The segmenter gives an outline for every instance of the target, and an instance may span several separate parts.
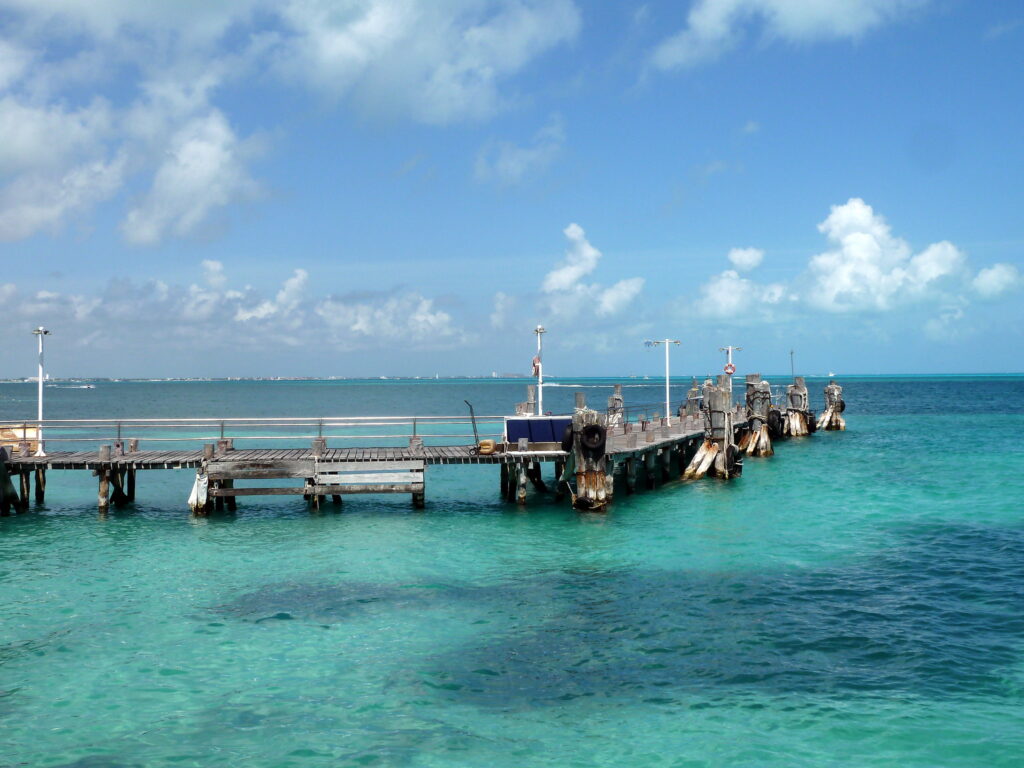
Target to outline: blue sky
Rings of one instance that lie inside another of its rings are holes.
[[[554,375],[622,375],[660,372],[662,357],[641,344],[646,337],[680,338],[672,367],[680,374],[718,369],[720,345],[740,345],[739,370],[786,371],[790,347],[806,373],[1022,371],[1024,107],[1024,8],[1012,3],[957,0],[709,0],[633,3],[538,0],[205,0],[144,4],[128,0],[0,0],[0,301],[6,322],[0,377],[32,374],[35,325],[52,327],[48,366],[55,376],[410,375],[528,372],[535,324],[545,324],[545,371]]]

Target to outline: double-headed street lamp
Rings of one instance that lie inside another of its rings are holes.
[[[670,360],[669,349],[671,345],[680,345],[682,341],[665,338],[661,340],[649,340],[645,341],[645,345],[649,347],[654,347],[658,345],[664,345],[665,349],[665,411],[664,415],[666,418],[670,416]]]
[[[542,349],[542,336],[547,330],[541,325],[537,325],[534,331],[537,337],[537,353],[533,361],[533,368],[538,380],[537,408],[536,415],[540,416],[544,414],[543,405],[543,372]]]
[[[43,395],[44,373],[44,336],[49,335],[50,331],[41,326],[31,332],[38,337],[38,404],[37,447],[37,451],[35,455],[41,457],[45,456],[43,436]]]

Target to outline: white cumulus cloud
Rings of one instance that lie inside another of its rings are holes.
[[[971,283],[973,288],[983,298],[993,298],[1020,287],[1022,283],[1022,277],[1018,268],[1012,264],[1004,263],[997,263],[990,267],[980,270]]]
[[[643,278],[637,277],[623,279],[608,288],[596,283],[586,283],[582,280],[596,270],[602,257],[601,252],[590,243],[582,227],[572,222],[562,231],[569,242],[569,247],[561,264],[547,274],[542,283],[542,290],[547,297],[549,312],[564,317],[570,317],[578,314],[586,308],[590,308],[597,316],[609,316],[621,312],[641,293],[645,282]]]
[[[317,304],[315,312],[327,325],[332,343],[342,348],[357,348],[371,342],[418,342],[436,348],[465,339],[464,333],[456,327],[450,314],[434,306],[434,301],[414,291],[395,295],[357,298],[330,297]]]
[[[580,14],[571,0],[454,0],[442,3],[427,3],[410,0],[356,0],[340,3],[329,0],[292,0],[280,6],[280,16],[291,33],[277,51],[280,70],[333,96],[350,96],[365,110],[409,116],[418,121],[435,124],[486,118],[503,107],[499,85],[544,52],[575,38],[580,26]]]
[[[251,149],[238,139],[221,113],[214,111],[183,126],[174,137],[166,157],[155,175],[152,187],[143,200],[129,212],[123,225],[124,234],[129,241],[138,244],[158,243],[168,231],[180,236],[192,234],[218,209],[238,199],[250,199],[258,193],[258,185],[249,176],[245,166],[245,160]]]
[[[951,242],[944,241],[930,245],[916,255],[906,241],[893,235],[885,219],[860,198],[852,198],[845,204],[832,207],[830,215],[818,228],[835,245],[833,249],[812,257],[809,266],[810,287],[807,298],[811,305],[832,312],[843,312],[863,310],[887,310],[894,306],[923,298],[940,286],[943,281],[964,274],[966,265],[965,257]]]
[[[835,39],[853,39],[927,4],[928,0],[697,0],[690,8],[684,28],[658,44],[651,57],[652,66],[663,71],[693,66],[714,59],[740,44],[751,29],[760,29],[764,38],[800,42]]]
[[[742,276],[735,270],[729,269],[711,277],[708,282],[701,286],[696,308],[699,314],[709,318],[731,320],[741,323],[748,320],[761,320],[771,316],[770,310],[790,298],[787,288],[781,283],[762,285]]]
[[[139,178],[150,190],[131,202],[121,228],[127,242],[148,245],[209,230],[209,222],[234,203],[251,199],[259,187],[247,168],[258,148],[252,139],[241,137],[225,107],[217,103],[223,89],[256,74],[295,84],[369,114],[436,124],[487,119],[516,102],[512,81],[537,58],[575,38],[582,22],[573,0],[265,0],[138,2],[134,0],[0,0],[4,28],[0,49],[0,239],[18,239],[56,228],[76,212],[85,212]],[[496,177],[511,183],[550,162],[560,149],[559,125],[553,123],[528,146],[497,146],[486,162]],[[93,91],[107,92],[110,102],[87,99]]]
[[[748,271],[754,269],[762,262],[764,255],[764,251],[756,248],[734,248],[729,251],[727,257],[732,264],[740,271]]]

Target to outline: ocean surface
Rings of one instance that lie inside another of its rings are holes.
[[[193,471],[140,472],[136,504],[97,518],[95,479],[82,472],[49,472],[46,505],[0,521],[0,766],[679,766],[1022,766],[1024,755],[1024,376],[844,378],[848,430],[777,444],[774,458],[747,460],[742,478],[727,483],[708,480],[619,496],[607,514],[580,514],[533,492],[525,509],[500,500],[497,467],[435,467],[427,470],[427,510],[414,512],[407,496],[355,497],[316,512],[295,498],[242,499],[237,513],[190,520],[186,507]],[[57,418],[398,415],[464,415],[468,399],[479,414],[506,414],[524,395],[524,381],[387,381],[360,382],[96,382],[94,389],[48,386],[47,416]],[[579,384],[592,404],[603,405],[611,390],[606,380],[567,380],[545,392],[545,408],[564,412]],[[0,422],[34,417],[35,389],[32,384],[0,384]],[[661,382],[624,380],[627,405],[659,401]],[[824,379],[808,379],[813,404],[820,410]]]

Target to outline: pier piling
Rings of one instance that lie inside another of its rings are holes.
[[[841,414],[845,411],[845,402],[842,395],[843,388],[832,380],[824,389],[825,401],[825,409],[817,425],[822,429],[829,431],[838,431],[845,430],[846,424]]]
[[[769,382],[762,380],[759,373],[746,375],[746,387],[745,398],[748,427],[738,445],[740,450],[751,456],[770,456],[774,454],[768,424],[768,418],[771,407],[771,395]]]
[[[576,408],[572,419],[573,445],[572,449],[576,483],[576,491],[572,502],[576,509],[594,511],[603,510],[611,498],[606,477],[607,464],[606,455],[607,431],[607,415],[587,408],[584,393],[578,391],[575,395]]]
[[[787,385],[786,392],[786,411],[784,423],[784,433],[792,437],[806,436],[815,431],[816,426],[813,413],[809,407],[809,397],[804,377],[799,376],[794,379],[794,384]]]

